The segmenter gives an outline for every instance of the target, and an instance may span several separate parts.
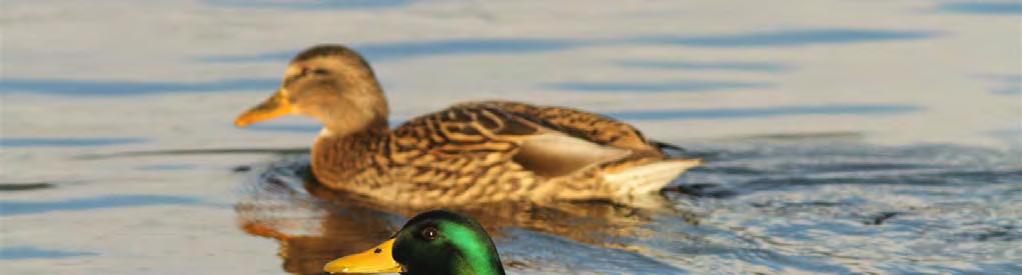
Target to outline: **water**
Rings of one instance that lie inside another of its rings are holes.
[[[304,47],[323,42],[350,43],[369,57],[384,84],[393,112],[392,123],[460,101],[497,98],[571,106],[604,113],[634,123],[650,137],[683,145],[689,154],[707,159],[707,164],[684,175],[662,193],[661,207],[644,210],[596,202],[552,205],[483,205],[459,210],[475,215],[493,235],[510,273],[965,273],[1022,274],[1022,81],[1019,5],[1013,2],[817,1],[797,6],[726,1],[609,3],[581,6],[577,3],[450,1],[319,1],[71,2],[7,1],[0,3],[0,62],[0,270],[5,274],[133,274],[316,273],[326,260],[371,246],[396,230],[413,211],[364,202],[311,185],[307,176],[307,147],[319,129],[310,119],[289,118],[243,130],[230,125],[235,115],[269,95],[277,86],[287,58]]]
[[[686,175],[679,186],[664,191],[666,207],[657,210],[639,209],[595,203],[548,206],[509,205],[481,206],[461,210],[473,214],[502,237],[497,240],[504,260],[521,271],[537,272],[680,273],[732,272],[889,273],[943,272],[1017,273],[1019,245],[1021,241],[1022,171],[1017,156],[979,148],[946,146],[918,146],[888,147],[864,145],[855,141],[814,140],[794,142],[747,140],[696,146],[689,153],[704,156],[711,163]],[[404,222],[401,218],[328,194],[317,188],[307,189],[301,172],[306,164],[298,157],[273,164],[236,206],[244,228],[255,235],[281,239],[287,248],[285,270],[298,273],[313,273],[334,255],[356,252],[384,239]]]

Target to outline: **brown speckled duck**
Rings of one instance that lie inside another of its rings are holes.
[[[460,103],[441,111],[417,117],[392,130],[388,124],[388,105],[380,85],[369,65],[357,52],[340,45],[319,45],[301,52],[289,63],[281,88],[270,98],[240,115],[234,123],[239,127],[289,114],[309,115],[325,125],[311,149],[312,172],[320,182],[330,188],[362,195],[383,203],[406,207],[431,207],[516,200],[540,203],[561,200],[610,200],[627,204],[637,196],[653,193],[688,169],[701,163],[698,159],[671,158],[656,144],[647,140],[632,126],[603,116],[569,108],[540,106],[506,101],[488,101]]]

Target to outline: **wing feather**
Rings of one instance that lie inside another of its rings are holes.
[[[431,155],[440,163],[445,159],[466,161],[474,158],[479,163],[491,164],[513,162],[538,176],[553,177],[567,175],[579,170],[624,157],[632,152],[630,148],[613,146],[602,141],[606,139],[593,139],[574,128],[567,128],[530,113],[507,110],[496,105],[482,104],[461,104],[413,119],[391,131],[390,143],[398,146],[388,146],[391,154],[400,154],[404,151],[415,150]],[[458,169],[460,174],[471,173],[470,169]],[[485,173],[485,167],[477,167],[480,173]],[[411,161],[404,157],[393,161]],[[465,165],[455,163],[461,168]]]
[[[644,137],[640,131],[630,125],[602,115],[565,107],[539,106],[516,102],[502,101],[481,101],[464,103],[459,106],[488,106],[498,108],[540,121],[561,132],[587,140],[594,143],[639,151],[648,151],[663,154],[659,146],[655,146]]]

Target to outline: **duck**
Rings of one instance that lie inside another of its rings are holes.
[[[419,214],[412,218],[391,238],[377,246],[360,253],[350,255],[331,261],[324,266],[323,270],[328,273],[386,273],[450,275],[498,275],[505,274],[498,252],[491,238],[479,223],[470,217],[458,213],[441,210],[434,210]]]
[[[382,88],[368,62],[355,50],[341,44],[321,44],[301,51],[288,63],[281,85],[272,96],[239,115],[233,123],[240,128],[286,115],[302,115],[311,117],[323,125],[310,150],[311,171],[318,182],[333,190],[351,193],[393,206],[417,209],[508,201],[543,203],[565,201],[607,201],[629,204],[638,198],[655,193],[687,170],[701,164],[701,159],[673,157],[666,152],[675,146],[646,139],[638,129],[626,123],[601,115],[576,109],[497,100],[461,102],[442,110],[413,118],[394,128],[389,125],[389,107]]]

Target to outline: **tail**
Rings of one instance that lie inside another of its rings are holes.
[[[684,154],[688,152],[688,150],[680,146],[668,143],[655,140],[648,140],[649,144],[655,147],[663,152],[670,150],[676,151],[680,153]]]
[[[619,169],[609,169],[603,175],[604,182],[611,187],[614,191],[613,197],[617,200],[621,199],[628,200],[636,196],[645,195],[656,192],[679,176],[690,168],[698,166],[702,163],[701,159],[667,159],[653,161],[630,167],[622,167]]]

